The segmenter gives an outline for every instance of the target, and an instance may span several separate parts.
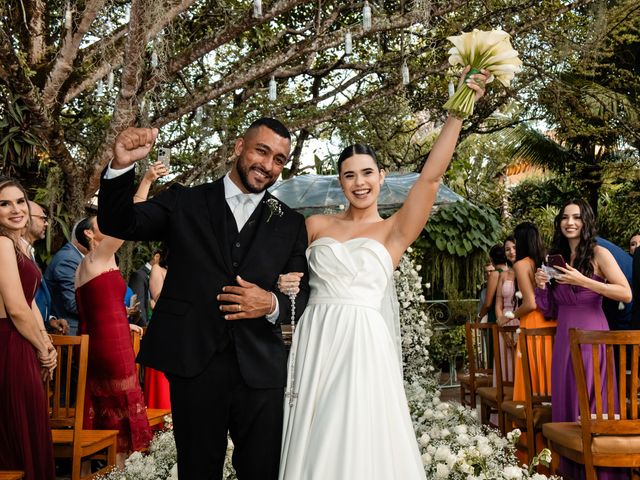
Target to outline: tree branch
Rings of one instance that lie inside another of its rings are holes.
[[[63,44],[54,63],[42,92],[43,103],[46,107],[52,109],[60,92],[61,87],[69,77],[81,43],[93,21],[104,4],[106,0],[89,0],[81,17],[76,32],[67,31]]]

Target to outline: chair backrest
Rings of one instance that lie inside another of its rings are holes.
[[[52,428],[74,428],[74,448],[77,433],[82,430],[88,359],[89,335],[73,336],[52,335],[52,342],[58,354],[58,365],[52,378],[47,381],[45,386],[50,410],[50,424]]]
[[[493,371],[493,367],[489,353],[492,343],[493,331],[496,324],[470,322],[466,322],[465,326],[468,367],[471,382],[475,381],[475,375],[479,374],[492,375]]]
[[[137,356],[139,352],[140,348],[141,336],[139,332],[135,331],[131,330],[133,331],[130,331],[132,344],[135,358],[137,359]],[[136,360],[136,370],[139,375],[140,369],[140,365]]]
[[[640,435],[640,422],[638,414],[640,331],[593,331],[570,329],[569,333],[572,362],[576,378],[580,408],[583,442],[589,442],[591,434]],[[583,362],[583,357],[591,358],[593,362],[593,371],[587,371]],[[618,363],[616,368],[614,350],[619,348]],[[587,385],[593,385],[592,399]],[[627,353],[631,353],[629,366]]]
[[[133,331],[130,331],[131,338],[134,354],[136,356],[138,355],[140,348],[141,337],[139,332],[135,331],[131,330]]]
[[[515,339],[518,326],[497,326],[494,330],[494,365],[497,391],[499,400],[502,401],[505,387],[513,387],[514,383],[515,361],[516,356]]]
[[[522,327],[518,340],[522,354],[523,376],[525,391],[525,396],[527,407],[533,406],[544,403],[551,402],[551,360],[556,331],[556,326],[551,327],[535,328],[527,329]]]

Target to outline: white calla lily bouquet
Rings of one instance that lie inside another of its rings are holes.
[[[521,70],[522,62],[518,57],[518,52],[512,48],[509,34],[501,30],[482,31],[477,30],[456,36],[447,37],[454,46],[449,51],[449,63],[453,66],[460,65],[464,67],[470,64],[471,68],[467,76],[479,73],[484,69],[489,71],[491,75],[487,82],[492,81],[494,77],[505,86],[509,86],[515,74]],[[445,103],[444,108],[460,118],[465,118],[472,114],[475,101],[475,91],[463,83],[458,88],[453,96]]]

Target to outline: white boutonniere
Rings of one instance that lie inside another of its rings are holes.
[[[282,217],[283,213],[280,202],[276,198],[271,198],[266,200],[266,204],[269,209],[269,215],[266,221],[268,223],[273,216]]]

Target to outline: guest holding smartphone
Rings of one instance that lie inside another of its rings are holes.
[[[631,301],[631,290],[625,277],[610,252],[596,244],[595,217],[589,204],[582,200],[571,200],[564,205],[555,219],[555,228],[552,251],[561,255],[566,263],[564,267],[556,261],[553,268],[558,271],[553,280],[544,269],[539,268],[535,274],[536,288],[536,304],[548,318],[557,318],[558,325],[553,353],[552,376],[552,422],[576,422],[580,414],[576,382],[570,356],[569,328],[577,328],[591,330],[610,330],[602,308],[603,297],[625,302]],[[587,378],[593,377],[594,368],[599,368],[604,379],[605,363],[604,346],[600,353],[601,365],[594,365],[591,350],[584,349],[582,355]],[[569,478],[584,478],[584,467],[561,456],[560,463],[561,473]],[[622,479],[629,478],[625,469],[598,468],[599,480]],[[595,402],[595,388],[599,388],[603,394],[604,409],[607,409],[606,384],[596,385],[589,385],[591,402]]]

